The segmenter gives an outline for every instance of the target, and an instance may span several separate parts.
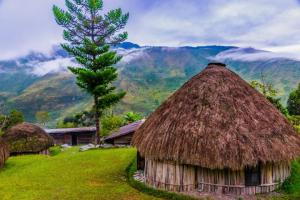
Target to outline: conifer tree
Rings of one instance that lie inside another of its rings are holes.
[[[103,11],[103,0],[65,0],[67,10],[64,10],[54,5],[53,8],[53,12],[57,23],[64,28],[63,36],[67,43],[61,45],[69,54],[75,58],[79,66],[75,67],[69,67],[70,71],[76,75],[77,85],[88,93],[93,96],[94,104],[94,109],[96,125],[96,133],[97,143],[100,143],[100,118],[104,111],[106,109],[117,103],[125,96],[125,91],[117,92],[115,87],[111,84],[118,78],[117,70],[114,66],[122,58],[114,51],[110,50],[111,46],[116,45],[126,40],[128,35],[127,32],[122,31],[128,21],[129,15],[128,13],[123,14],[121,8],[112,10],[104,14]]]

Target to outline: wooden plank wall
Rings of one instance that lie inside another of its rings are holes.
[[[6,160],[9,156],[9,150],[8,149],[0,148],[0,168],[4,166]]]
[[[72,145],[72,138],[71,134],[59,134],[55,135],[52,135],[53,139],[54,139],[54,143],[57,145],[67,144]],[[77,144],[79,145],[83,145],[87,144],[94,143],[94,134],[88,134],[82,133],[84,134],[77,134]]]
[[[77,139],[78,146],[79,145],[83,145],[87,144],[94,143],[94,134],[78,134]]]
[[[44,150],[40,152],[39,153],[39,154],[44,155],[50,155],[50,153],[49,149],[45,149],[47,150]]]
[[[131,139],[132,141],[133,134],[127,134],[129,135],[122,136],[114,139],[113,144],[116,145],[130,145],[131,143]]]
[[[181,165],[174,162],[166,161],[157,161],[146,159],[145,162],[145,171],[146,183],[154,187],[171,191],[184,192],[195,191],[202,192],[227,193],[240,195],[241,194],[250,194],[265,193],[273,191],[290,175],[290,167],[289,163],[271,164],[262,165],[261,170],[261,185],[248,187],[245,186],[245,177],[244,170],[237,171],[229,170],[231,169],[216,170],[188,165]]]
[[[60,145],[68,143],[68,144],[71,142],[66,142],[65,137],[64,135],[52,135],[53,139],[54,139],[54,143],[57,145]]]
[[[151,160],[146,160],[145,163],[145,167],[146,183],[153,186],[157,188],[165,189],[171,191],[178,191],[176,192],[185,191],[195,191],[196,179],[195,173],[196,174],[195,168],[194,166],[184,165],[176,165],[175,163],[171,162],[159,162]]]

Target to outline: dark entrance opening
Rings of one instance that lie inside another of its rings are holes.
[[[137,152],[137,169],[140,170],[144,170],[145,166],[145,158],[141,156],[139,152]]]
[[[78,145],[77,140],[77,135],[72,135],[72,146],[74,146]]]
[[[245,170],[245,186],[257,186],[261,184],[261,168],[259,164],[258,166],[254,167],[246,167]]]

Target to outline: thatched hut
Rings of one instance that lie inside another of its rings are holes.
[[[187,192],[191,191],[195,192],[212,192],[238,194],[250,194],[270,192],[277,188],[290,174],[290,162],[300,155],[300,138],[286,119],[269,101],[235,73],[229,70],[224,64],[212,63],[200,73],[193,77],[178,90],[153,113],[136,132],[133,138],[133,143],[137,148],[139,152],[145,159],[145,175],[146,183],[154,187],[172,191]]]
[[[53,146],[53,138],[49,135],[41,128],[40,127],[33,124],[27,123],[22,123],[11,128],[5,133],[3,137],[7,142],[9,145],[10,153],[11,155],[28,154],[47,154],[49,153],[48,148],[49,150],[49,147]]]
[[[9,149],[7,144],[1,137],[0,140],[0,168],[2,168],[4,166],[5,162],[9,156]]]

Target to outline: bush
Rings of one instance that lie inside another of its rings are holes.
[[[101,124],[102,128],[101,132],[102,136],[106,136],[110,134],[111,132],[116,130],[125,124],[125,121],[123,117],[115,115],[110,115],[112,116],[106,116],[101,119]]]
[[[143,116],[141,114],[133,112],[130,112],[126,113],[124,117],[128,124],[129,123],[130,123],[143,119]]]
[[[61,147],[59,146],[54,146],[50,148],[49,147],[50,154],[51,156],[55,156],[59,154],[60,152],[61,154]]]
[[[24,122],[24,118],[23,113],[16,110],[12,110],[9,114],[10,115],[4,116],[6,115],[0,115],[0,134],[3,134],[3,132],[7,131],[7,130],[15,125],[19,124]]]
[[[293,90],[290,94],[287,102],[287,108],[290,114],[293,115],[300,115],[300,82],[298,86],[294,91]]]
[[[56,128],[74,128],[78,126],[74,123],[70,122],[65,123],[62,121],[61,121],[57,123]]]
[[[284,182],[282,186],[282,190],[290,196],[287,197],[291,200],[298,199],[296,200],[300,199],[300,159],[298,159],[298,160],[292,163],[292,172],[290,177]]]
[[[300,116],[298,115],[294,115],[292,116],[288,116],[288,119],[299,133],[300,133]]]

